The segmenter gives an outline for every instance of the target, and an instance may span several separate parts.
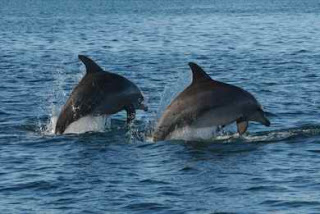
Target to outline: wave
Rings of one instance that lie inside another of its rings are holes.
[[[303,138],[307,138],[316,136],[320,136],[320,125],[307,125],[305,126],[276,130],[269,131],[263,132],[248,132],[244,135],[240,135],[234,131],[230,127],[225,130],[221,130],[217,131],[217,129],[213,127],[208,128],[194,129],[187,127],[181,129],[177,129],[170,134],[168,138],[172,141],[180,140],[185,141],[192,141],[208,143],[230,143],[234,142],[253,143],[269,143],[282,141],[292,139]]]
[[[311,124],[302,126],[283,129],[278,129],[267,131],[248,132],[241,136],[236,132],[236,127],[232,125],[226,127],[220,130],[214,127],[196,129],[188,127],[177,129],[170,134],[168,141],[176,141],[218,143],[230,143],[234,142],[253,143],[265,143],[276,142],[299,138],[307,138],[316,136],[320,136],[320,125],[315,125]],[[95,133],[105,133],[118,135],[123,133],[125,138],[129,137],[130,141],[136,141],[153,143],[151,135],[152,136],[154,125],[154,121],[144,120],[135,120],[133,124],[129,126],[127,126],[125,119],[105,116],[86,116],[69,125],[64,134],[82,134],[90,132],[94,137]],[[17,125],[11,124],[19,130],[29,131],[43,135],[54,135],[55,127],[57,120],[57,114],[53,112],[51,116],[31,118],[24,124]],[[117,131],[121,128],[121,132]]]

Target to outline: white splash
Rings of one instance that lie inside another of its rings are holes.
[[[184,140],[189,141],[196,140],[200,140],[202,141],[211,139],[216,136],[217,136],[216,128],[214,127],[199,128],[195,128],[188,126],[182,128],[176,129],[171,133],[169,135],[166,139],[177,140]]]
[[[262,135],[244,135],[243,138],[248,142],[260,142],[277,141],[284,140],[294,136],[296,136],[304,132],[302,131],[297,132],[288,130],[283,131],[279,130],[281,131],[277,131],[266,133]]]
[[[218,128],[214,126],[210,127],[200,127],[202,128],[191,126],[186,126],[181,128],[177,128],[166,137],[166,140],[175,140],[196,141],[204,141],[202,142],[209,141],[221,141],[225,142],[232,139],[240,137],[238,133],[236,132],[236,128],[235,124],[230,124],[221,129],[218,129]],[[153,140],[150,137],[151,141]]]
[[[160,118],[162,114],[170,103],[172,102],[174,98],[186,88],[191,82],[191,72],[180,72],[176,78],[176,81],[173,82],[165,86],[164,90],[161,96],[161,99],[160,104],[158,108],[156,116],[156,120]]]

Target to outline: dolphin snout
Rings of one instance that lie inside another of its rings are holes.
[[[266,118],[265,113],[261,110],[259,111],[258,111],[253,114],[248,118],[249,120],[258,122],[268,127],[271,125],[271,122]]]
[[[268,127],[271,125],[270,121],[265,117],[263,117],[262,124]]]

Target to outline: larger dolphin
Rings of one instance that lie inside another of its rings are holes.
[[[55,132],[57,134],[62,134],[69,125],[80,118],[89,115],[101,115],[105,114],[107,115],[114,114],[122,110],[127,111],[127,121],[129,122],[135,118],[135,109],[147,110],[147,107],[143,103],[144,98],[138,87],[133,83],[124,77],[117,74],[105,71],[93,61],[87,57],[79,54],[79,59],[83,62],[86,68],[86,73],[77,86],[73,90],[65,105],[62,109],[57,121]]]
[[[248,125],[248,121],[254,121],[259,122],[266,126],[270,126],[270,121],[266,118],[261,106],[255,98],[248,92],[236,86],[213,80],[201,67],[194,63],[188,63],[193,73],[193,79],[191,84],[182,92],[176,97],[166,109],[159,121],[155,129],[153,136],[153,140],[156,141],[165,140],[175,129],[187,126],[198,128],[217,126],[224,126],[236,121],[239,134],[242,134],[246,132]]]

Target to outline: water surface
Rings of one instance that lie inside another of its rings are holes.
[[[320,35],[319,20],[320,4],[317,0],[303,1],[260,1],[256,0],[176,1],[97,1],[6,1],[0,0],[0,15],[0,165],[0,213],[271,213],[320,213],[320,125],[319,121],[320,103]],[[144,138],[145,132],[173,97],[190,82],[190,70],[187,65],[190,60],[198,63],[215,79],[240,86],[254,94],[266,111],[275,114],[269,116],[273,126],[268,128],[251,122],[248,134],[240,138],[232,133],[232,126],[225,135],[203,142],[187,141],[168,141],[153,143]],[[86,71],[77,58],[77,54],[84,54],[93,58],[105,69],[125,76],[137,84],[146,96],[150,112],[138,112],[136,124],[132,129],[125,128],[125,114],[121,113],[107,120],[107,125],[98,132],[57,136],[50,134],[50,122],[58,113],[72,89]]]

